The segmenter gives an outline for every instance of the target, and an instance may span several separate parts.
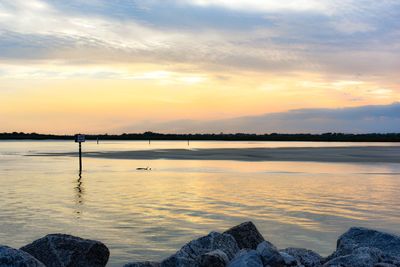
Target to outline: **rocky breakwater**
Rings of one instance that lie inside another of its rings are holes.
[[[351,228],[337,240],[337,249],[329,257],[323,257],[313,251],[302,248],[293,248],[279,249],[263,237],[252,222],[245,222],[222,233],[212,232],[208,235],[192,241],[185,245],[174,254],[160,262],[136,262],[127,264],[123,267],[400,267],[400,237],[390,234],[364,228]]]
[[[364,228],[351,228],[338,239],[336,251],[327,257],[323,257],[310,250],[302,248],[294,248],[278,249],[263,237],[252,222],[245,222],[222,233],[212,232],[206,236],[194,240],[186,244],[174,254],[159,262],[135,262],[124,265],[124,267],[400,267],[400,237],[395,235]],[[103,243],[63,234],[52,234],[39,239],[19,249],[12,248],[0,245],[0,267],[99,267],[106,266],[109,256],[109,251]]]

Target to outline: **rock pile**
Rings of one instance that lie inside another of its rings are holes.
[[[364,228],[351,228],[338,239],[336,252],[325,258],[313,251],[302,248],[288,248],[279,250],[271,243],[265,240],[252,222],[245,222],[228,230],[221,234],[213,232],[206,236],[189,242],[173,255],[160,262],[138,262],[127,264],[123,267],[400,267],[400,237],[390,234]]]
[[[400,267],[400,237],[395,235],[364,228],[351,228],[338,239],[336,250],[329,256],[325,258],[310,250],[299,248],[288,248],[279,250],[271,243],[265,240],[252,222],[245,222],[222,233],[212,232],[206,236],[194,240],[186,244],[174,254],[160,262],[136,262],[127,264],[123,267]],[[0,245],[0,267],[101,267],[106,266],[109,256],[109,250],[102,242],[61,234],[51,234],[37,240],[19,249],[15,249]]]

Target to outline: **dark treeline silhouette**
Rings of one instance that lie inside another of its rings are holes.
[[[266,134],[248,134],[244,133],[228,134],[221,133],[219,134],[166,134],[150,132],[143,133],[124,133],[120,135],[98,134],[100,135],[86,135],[86,140],[171,140],[199,140],[222,141],[332,141],[355,142],[400,142],[400,133],[390,133],[382,134],[378,133],[364,134],[325,133],[323,134],[280,134],[276,133]],[[58,135],[31,133],[14,132],[12,133],[0,133],[0,140],[74,140],[74,135]]]

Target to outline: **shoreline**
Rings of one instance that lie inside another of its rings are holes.
[[[150,140],[155,141],[201,141],[285,141],[336,142],[400,142],[400,133],[361,133],[357,134],[343,133],[270,133],[259,134],[253,133],[180,133],[160,133],[147,131],[143,133],[106,134],[86,134],[86,140],[92,140],[127,141],[129,140],[146,141]],[[27,139],[40,140],[74,140],[74,135],[68,134],[61,135],[59,134],[49,134],[14,132],[4,132],[0,134],[0,140],[23,140]]]
[[[245,161],[292,161],[352,163],[400,163],[400,146],[389,147],[383,146],[360,146],[358,147],[307,147],[285,148],[229,148],[195,149],[166,149],[144,150],[122,151],[92,152],[84,152],[84,157],[109,159],[154,160],[164,159],[169,160],[222,160]],[[77,157],[77,152],[63,152],[61,153],[49,153],[29,154],[25,156],[60,156]]]

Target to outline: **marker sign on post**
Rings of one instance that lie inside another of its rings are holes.
[[[77,134],[76,136],[75,134],[75,142],[78,143],[79,143],[79,172],[81,175],[82,169],[82,156],[81,143],[84,142],[85,142],[85,136],[81,134]]]
[[[75,135],[75,142],[78,143],[85,142],[85,135],[80,134],[76,134],[78,135]]]

